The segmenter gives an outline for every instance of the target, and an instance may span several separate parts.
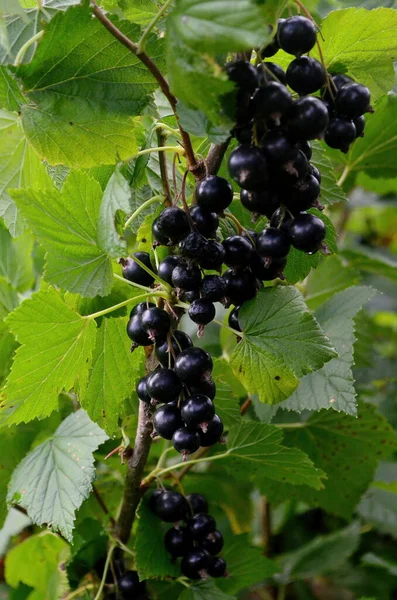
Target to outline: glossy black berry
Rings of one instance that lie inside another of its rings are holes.
[[[279,277],[282,278],[282,272],[286,265],[287,259],[286,257],[279,259],[273,259],[269,265],[267,261],[256,255],[251,263],[250,267],[252,272],[260,281],[271,281]]]
[[[181,209],[177,207],[169,207],[164,209],[154,222],[157,226],[153,232],[155,239],[158,231],[162,237],[168,238],[171,242],[176,243],[188,234],[190,230],[188,218],[185,212]]]
[[[309,162],[304,153],[299,149],[294,159],[285,164],[281,170],[277,173],[277,178],[281,186],[292,183],[296,183],[296,180],[304,178],[309,172],[310,166]]]
[[[135,257],[147,267],[154,272],[155,270],[150,260],[150,255],[145,252],[137,252],[122,261],[122,267],[123,277],[129,281],[145,286],[151,286],[155,279],[135,261],[132,259]]]
[[[256,280],[252,273],[247,269],[236,272],[229,270],[224,273],[224,278],[227,284],[228,293],[227,294],[230,299],[232,304],[239,305],[253,298],[256,294],[257,289],[256,286]]]
[[[158,269],[158,276],[172,286],[172,274],[174,269],[179,265],[183,263],[183,260],[178,256],[174,255],[170,255],[160,262]]]
[[[229,182],[220,176],[211,175],[204,178],[197,186],[195,192],[196,203],[203,209],[209,212],[221,212],[229,206],[233,199],[233,191]]]
[[[174,357],[178,356],[185,349],[193,346],[193,343],[190,337],[184,332],[180,330],[175,330],[171,335],[171,349],[168,340],[166,340],[160,344],[156,344],[155,352],[158,359],[162,366],[172,368],[174,364]]]
[[[190,303],[200,298],[200,289],[194,289],[196,290],[186,291],[185,291],[182,297],[182,300],[187,302]]]
[[[187,384],[186,385],[199,383],[206,375],[212,371],[213,363],[210,355],[204,349],[197,347],[193,347],[185,350],[179,354],[175,361],[175,371],[180,380]]]
[[[188,310],[188,314],[191,320],[198,325],[204,326],[210,323],[215,317],[216,311],[213,303],[207,299],[203,298],[198,299],[193,301],[190,306]]]
[[[194,290],[199,288],[201,281],[201,272],[199,268],[195,265],[181,264],[174,269],[172,275],[172,283],[174,287],[179,288],[186,291]]]
[[[272,227],[285,229],[283,230],[288,231],[289,224],[292,222],[293,218],[284,208],[280,207],[275,211],[270,220],[269,226]]]
[[[191,536],[193,540],[199,542],[205,539],[208,535],[216,530],[216,522],[214,518],[210,515],[206,513],[200,513],[196,514],[187,521],[186,527]]]
[[[313,48],[316,42],[316,28],[312,21],[305,17],[301,16],[294,16],[286,19],[279,23],[277,36],[280,47],[287,53],[299,56],[308,52]]]
[[[186,456],[195,452],[199,449],[200,445],[200,437],[199,433],[195,430],[191,430],[185,427],[183,427],[176,430],[172,438],[172,443],[175,450],[180,453],[184,456]]]
[[[269,132],[265,138],[261,142],[261,147],[266,157],[270,163],[278,163],[283,164],[294,159],[297,155],[298,149],[296,146],[284,133],[277,130],[274,130]]]
[[[173,244],[168,237],[163,234],[161,230],[156,221],[154,221],[152,227],[152,234],[154,242],[154,246],[162,245],[163,246],[172,246]]]
[[[202,424],[212,420],[215,414],[215,406],[211,399],[204,395],[200,394],[195,394],[183,401],[181,408],[181,415],[183,420],[188,427],[196,428]]]
[[[289,132],[296,140],[311,140],[322,137],[329,121],[328,111],[325,105],[320,99],[313,97],[302,97],[295,102],[287,118],[287,123],[289,128]]]
[[[304,141],[299,141],[297,145],[299,149],[303,152],[308,160],[310,160],[312,157],[312,149],[311,145],[308,140],[307,142],[306,140]]]
[[[138,382],[136,386],[136,392],[139,399],[147,404],[149,404],[151,400],[150,394],[148,393],[147,386],[147,376],[143,376]]]
[[[140,315],[146,310],[155,306],[155,304],[151,302],[141,302],[133,307],[130,312],[130,318],[134,317],[135,316]]]
[[[227,238],[223,241],[223,246],[225,250],[224,262],[227,266],[235,268],[244,267],[249,263],[255,251],[253,246],[249,240],[239,235],[234,235]]]
[[[332,75],[332,80],[334,85],[332,87],[333,91],[336,87],[337,92],[338,91],[343,87],[346,85],[350,85],[350,84],[354,83],[354,80],[350,77],[344,74],[334,74],[336,75]]]
[[[321,184],[321,180],[322,180],[321,174],[318,168],[313,164],[311,164],[310,167],[310,174],[317,179],[318,183]]]
[[[153,513],[156,513],[156,504],[157,500],[164,492],[164,490],[160,489],[156,489],[151,492],[148,498],[148,505],[150,509]]]
[[[181,254],[185,257],[191,260],[198,260],[205,252],[208,245],[208,240],[201,234],[197,232],[191,232],[180,242],[179,247]]]
[[[155,401],[167,403],[177,400],[182,390],[182,385],[174,370],[166,368],[160,368],[149,375],[147,382],[147,389],[150,396]]]
[[[287,82],[290,87],[296,92],[302,95],[310,94],[320,89],[324,84],[326,80],[326,72],[319,61],[311,57],[304,56],[296,59],[291,62],[286,72]]]
[[[212,302],[219,302],[225,298],[227,289],[225,281],[222,276],[214,275],[205,275],[202,281],[201,286],[201,294],[202,298],[206,299]]]
[[[233,130],[233,134],[239,144],[246,144],[250,145],[252,143],[253,133],[253,127],[252,123],[247,123],[249,124],[244,124],[236,126]]]
[[[294,247],[307,253],[315,253],[320,247],[325,238],[326,232],[326,228],[322,220],[314,215],[303,213],[295,218],[289,227],[289,231],[292,243]]]
[[[224,261],[225,251],[221,243],[213,239],[208,239],[205,250],[202,254],[199,259],[199,264],[203,269],[214,270],[220,270]]]
[[[193,544],[188,532],[183,526],[179,528],[172,528],[168,530],[164,537],[164,544],[167,551],[172,557],[176,558],[185,556],[189,552],[193,550]]]
[[[263,257],[270,258],[277,258],[275,259],[286,257],[290,249],[290,240],[288,234],[281,229],[269,227],[262,232],[259,236],[257,246],[258,254]]]
[[[144,330],[153,341],[163,341],[170,330],[171,324],[171,319],[169,314],[165,311],[157,307],[151,307],[142,313],[141,318],[141,325]]]
[[[271,62],[265,62],[257,65],[257,71],[258,75],[259,85],[264,85],[272,81],[276,81],[285,85],[286,85],[286,74],[284,70],[278,64]]]
[[[220,441],[223,433],[224,427],[222,422],[218,415],[215,415],[213,419],[207,423],[207,427],[205,432],[201,430],[199,431],[201,446],[206,447],[212,446]]]
[[[289,111],[293,103],[293,99],[287,88],[282,84],[276,81],[271,81],[264,86],[258,89],[253,100],[254,106],[254,110],[256,115],[265,119],[270,117],[279,118]]]
[[[226,576],[227,570],[227,566],[225,560],[219,557],[212,557],[207,567],[207,574],[214,578],[218,578]]]
[[[176,430],[183,426],[183,422],[181,416],[181,412],[179,408],[171,404],[167,404],[157,409],[153,417],[153,423],[155,431],[164,439],[171,440]]]
[[[240,332],[242,331],[238,318],[238,313],[240,306],[238,306],[233,308],[229,315],[228,320],[228,325],[233,329]]]
[[[268,177],[268,170],[266,158],[259,148],[247,145],[243,145],[235,149],[230,156],[228,165],[230,174],[234,181],[241,187],[248,190],[255,190],[262,187],[267,181]]]
[[[205,550],[213,556],[215,556],[220,553],[224,545],[223,535],[218,531],[216,530],[211,533],[203,540],[202,540],[200,544],[201,548]]]
[[[215,383],[212,378],[208,377],[198,383],[194,384],[189,384],[188,388],[191,395],[196,394],[203,394],[208,397],[212,400],[214,400],[216,393],[216,387]]]
[[[225,69],[228,76],[229,80],[234,82],[238,87],[253,92],[258,84],[257,73],[255,68],[250,62],[246,61],[236,61],[227,63]]]
[[[313,205],[318,198],[320,194],[321,189],[319,181],[312,175],[307,175],[305,178],[297,182],[292,191],[289,197],[284,199],[285,205],[293,215],[295,215],[313,206]]]
[[[248,210],[253,213],[264,215],[270,218],[273,213],[279,205],[279,199],[276,192],[272,189],[261,188],[263,189],[255,191],[250,191],[242,189],[240,193],[240,199],[243,206]]]
[[[335,108],[338,114],[342,115],[351,119],[358,117],[372,110],[370,104],[370,92],[368,88],[358,83],[355,83],[343,86],[338,92],[335,98]]]
[[[153,344],[153,340],[151,340],[146,331],[142,327],[140,315],[136,315],[130,319],[127,325],[127,334],[134,343],[139,346],[149,346]]]
[[[353,119],[353,120],[356,130],[356,137],[364,137],[365,122],[365,118],[363,115]]]
[[[267,58],[273,56],[277,53],[280,48],[279,43],[278,45],[277,35],[275,35],[270,43],[265,46],[261,48],[259,53],[261,58]],[[273,30],[273,26],[269,26],[269,34],[271,34]]]
[[[193,206],[190,210],[190,214],[192,221],[198,232],[208,238],[215,237],[217,229],[219,225],[219,220],[218,216],[216,212],[211,212],[207,211],[200,206]]]
[[[136,598],[145,592],[145,582],[140,582],[138,574],[136,571],[127,571],[121,575],[118,581],[118,586],[121,593],[124,597],[132,598],[136,597]]]
[[[194,580],[198,580],[205,576],[207,567],[209,566],[211,557],[205,550],[198,549],[188,553],[184,556],[181,562],[181,573],[190,579]]]
[[[188,503],[184,496],[178,492],[174,491],[165,491],[156,498],[154,509],[155,514],[164,522],[175,523],[181,520],[185,520],[190,513],[190,508]]]
[[[208,513],[208,503],[206,499],[202,494],[196,493],[191,493],[186,497],[189,503],[193,514],[204,513]]]
[[[347,153],[351,145],[356,138],[356,128],[353,121],[351,120],[339,117],[333,117],[330,121],[324,135],[324,140],[327,145],[332,148],[341,150],[342,152]]]

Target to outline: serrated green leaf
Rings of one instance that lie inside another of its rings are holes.
[[[120,237],[115,224],[117,210],[127,214],[131,213],[131,190],[127,181],[118,168],[110,178],[106,187],[104,193],[100,208],[98,226],[98,243],[103,250],[113,257],[118,257],[126,253],[126,242]]]
[[[358,514],[367,522],[371,524],[379,531],[387,535],[391,535],[397,539],[397,487],[396,483],[386,483],[375,481],[369,488],[363,496],[357,508]]]
[[[239,318],[244,334],[230,358],[230,363],[237,377],[242,381],[249,392],[258,396],[263,403],[276,404],[289,397],[299,384],[299,377],[321,368],[325,362],[336,356],[336,352],[308,310],[299,292],[292,286],[261,289],[256,298],[246,303],[239,312]]]
[[[7,319],[8,326],[22,345],[16,352],[13,366],[5,387],[0,396],[4,423],[8,424],[26,422],[36,418],[44,418],[58,408],[58,395],[62,390],[69,391],[77,381],[83,390],[86,386],[91,356],[95,341],[95,322],[85,319],[68,308],[54,288],[49,287],[47,290],[34,293],[30,299],[24,301]]]
[[[377,293],[374,289],[367,287],[351,287],[335,295],[322,305],[315,313],[315,317],[337,351],[338,355],[326,364],[319,370],[303,377],[298,388],[291,397],[279,406],[284,409],[296,411],[311,410],[311,411],[332,408],[336,411],[342,411],[350,415],[357,415],[356,398],[352,369],[354,360],[353,353],[353,347],[356,339],[353,319],[366,303]]]
[[[111,260],[104,249],[100,247],[100,236],[99,221],[102,192],[100,184],[81,171],[71,171],[60,191],[53,186],[51,191],[37,191],[30,189],[13,190],[12,195],[18,207],[47,252],[45,274],[45,279],[71,292],[76,292],[89,297],[108,294],[112,288],[113,277]]]
[[[23,235],[16,239],[13,239],[8,231],[0,225],[0,276],[5,278],[15,290],[22,292],[31,288],[34,280],[33,261],[32,255],[34,240],[32,236],[28,234]]]
[[[342,252],[342,256],[348,261],[349,265],[358,270],[363,272],[385,277],[397,284],[397,262],[391,258],[386,257],[379,252],[361,246],[359,251],[352,249],[347,249]]]
[[[193,135],[200,137],[208,137],[209,141],[216,144],[220,144],[226,141],[230,136],[230,127],[224,126],[214,127],[205,114],[200,110],[188,108],[186,105],[179,101],[177,107],[180,124],[185,130]]]
[[[312,151],[313,153],[311,161],[319,170],[321,174],[321,188],[320,203],[326,206],[341,202],[346,201],[346,195],[341,187],[337,183],[334,167],[331,162],[326,153],[325,147],[318,142],[314,141],[312,144]]]
[[[108,437],[96,424],[92,422],[85,411],[80,410],[66,417],[51,438],[38,446],[22,461],[14,472],[10,482],[7,500],[9,504],[16,503],[26,509],[29,517],[38,525],[48,524],[54,531],[59,531],[67,540],[71,541],[76,511],[91,492],[95,473],[93,453]]]
[[[6,377],[7,377],[10,371],[12,362],[13,354],[16,349],[18,345],[13,336],[9,331],[7,326],[3,323],[0,323],[0,385],[2,386]]]
[[[218,588],[212,580],[208,580],[192,584],[189,588],[184,590],[180,596],[178,596],[178,600],[236,600],[236,597],[225,593]]]
[[[122,9],[124,17],[129,20],[140,25],[148,25],[152,19],[156,16],[159,10],[158,4],[153,0],[134,0],[133,6],[128,0],[118,0],[118,6]]]
[[[0,70],[0,108],[9,111],[18,111],[21,105],[25,100],[20,90],[16,80],[7,68],[1,65]]]
[[[123,402],[132,395],[135,381],[143,371],[143,356],[139,353],[131,354],[130,349],[131,344],[126,332],[126,318],[108,318],[103,320],[97,331],[96,343],[93,353],[91,370],[87,387],[82,392],[81,403],[92,419],[100,425],[109,435],[113,435],[118,429],[118,421],[122,411]]]
[[[311,273],[306,282],[306,288],[305,301],[309,308],[313,310],[317,308],[335,294],[342,291],[347,288],[359,283],[360,279],[358,272],[343,262],[339,255],[324,258],[317,269]]]
[[[15,70],[30,101],[21,108],[23,128],[28,139],[40,154],[51,164],[61,163],[79,168],[116,163],[118,154],[123,161],[138,151],[135,122],[130,117],[140,114],[149,101],[149,95],[157,86],[152,76],[135,55],[116,40],[92,14],[88,1],[84,5],[73,6],[64,12],[59,12],[44,28],[45,33],[39,43],[33,59],[29,64],[22,65]],[[162,63],[162,40],[153,37],[149,39],[147,51],[155,62]],[[122,22],[115,18],[115,23],[131,40],[140,36],[140,27],[127,21]]]
[[[240,397],[244,396],[245,391],[239,380],[235,377],[229,364],[224,359],[219,359],[214,362],[213,377],[217,387],[215,401],[217,414],[220,416],[226,427],[238,424],[241,420],[239,401]]]
[[[0,557],[4,557],[7,551],[13,537],[18,535],[25,529],[31,525],[31,520],[23,513],[13,508],[11,508],[8,513],[0,532]]]

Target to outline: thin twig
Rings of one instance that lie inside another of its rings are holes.
[[[241,406],[240,411],[241,416],[245,415],[247,411],[248,411],[252,404],[252,398],[250,397],[248,397]]]
[[[110,513],[106,504],[104,501],[95,485],[93,485],[93,492],[96,499],[100,507],[106,516],[108,516],[112,527],[115,527],[116,523],[115,519],[114,519]]]
[[[160,172],[162,184],[163,192],[165,199],[164,205],[168,207],[172,206],[172,195],[169,182],[166,157],[165,153],[160,151],[158,154],[159,160]],[[167,139],[163,131],[159,127],[156,131],[158,146],[161,147],[166,145],[166,141]]]

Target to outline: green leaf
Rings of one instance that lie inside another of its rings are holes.
[[[43,28],[45,32],[30,63],[19,67],[14,71],[21,79],[30,102],[22,106],[22,124],[26,135],[39,154],[51,164],[63,164],[79,168],[116,163],[118,154],[123,161],[137,152],[136,126],[131,116],[140,114],[149,101],[149,95],[157,86],[150,72],[143,67],[139,59],[108,32],[98,20],[93,18],[89,2],[73,7],[59,13]],[[152,59],[161,67],[162,61],[162,40],[151,36],[147,50]],[[116,25],[132,40],[140,36],[140,26],[114,19]]]
[[[12,587],[16,589],[21,582],[36,590],[29,596],[29,600],[37,600],[41,598],[58,599],[68,592],[68,584],[65,570],[65,566],[70,554],[70,549],[67,543],[59,537],[49,532],[43,532],[32,536],[16,546],[6,555],[6,582]]]
[[[152,513],[145,499],[140,502],[137,514],[137,525],[135,537],[135,563],[140,579],[155,578],[178,577],[180,573],[179,567],[174,561],[173,563],[164,546],[163,538],[165,533],[170,526],[164,523]]]
[[[77,381],[84,390],[86,386],[91,355],[95,340],[95,322],[85,319],[68,308],[56,291],[51,287],[46,290],[37,292],[29,299],[24,301],[7,319],[7,323],[21,345],[16,352],[12,370],[5,387],[0,396],[4,421],[8,424],[26,422],[36,418],[44,418],[58,408],[58,395],[62,390],[69,391]]]
[[[215,401],[216,405],[216,413],[220,416],[226,427],[240,423],[241,419],[239,403],[239,399],[245,395],[245,391],[239,380],[235,377],[231,368],[227,361],[222,359],[217,359],[214,363],[213,376],[217,388]]]
[[[34,279],[33,260],[32,256],[34,240],[33,237],[27,234],[15,239],[12,238],[10,233],[0,225],[0,276],[7,280],[12,287],[21,292],[31,289],[33,285]]]
[[[134,388],[134,383],[143,371],[143,355],[135,353],[131,355],[130,348],[131,343],[126,333],[126,318],[104,318],[98,330],[92,360],[92,368],[89,379],[88,386],[82,392],[81,404],[87,411],[91,418],[101,426],[109,435],[113,435],[118,429],[118,421],[122,411],[123,401],[131,396]]]
[[[357,415],[356,398],[352,369],[354,360],[353,347],[356,340],[353,319],[366,303],[376,294],[376,290],[368,287],[351,287],[335,295],[322,305],[315,314],[316,319],[339,354],[319,370],[303,377],[298,388],[289,399],[280,405],[281,408],[295,411],[328,409],[332,408],[336,411],[342,411],[350,415]]]
[[[235,477],[241,476],[245,477],[250,476],[255,477],[255,482],[262,478],[269,478],[281,482],[287,481],[293,484],[310,486],[318,490],[324,487],[321,480],[324,474],[321,470],[317,469],[304,453],[296,448],[288,448],[282,445],[283,437],[282,431],[277,427],[263,423],[244,422],[230,429],[227,439],[227,455],[222,464],[229,469]]]
[[[387,8],[378,8],[374,10],[368,10],[361,8],[349,8],[332,12],[322,21],[321,28],[323,39],[321,43],[326,64],[329,71],[333,73],[346,73],[356,80],[370,88],[373,98],[376,99],[385,94],[392,88],[395,82],[393,63],[397,56],[397,14],[395,10]],[[314,53],[318,55],[317,48]]]
[[[36,153],[28,143],[20,126],[18,114],[0,110],[0,154],[2,158],[0,166],[0,215],[14,237],[20,235],[24,229],[24,225],[13,201],[8,192],[9,188],[22,187],[33,187],[46,190],[52,186],[51,180],[44,166]]]
[[[350,249],[347,249],[342,252],[342,256],[347,260],[350,266],[357,270],[376,275],[385,277],[397,284],[397,261],[390,258],[386,257],[380,253],[368,248],[361,246],[359,251]]]
[[[375,481],[369,488],[363,496],[358,506],[357,511],[360,516],[367,522],[373,525],[380,532],[397,538],[397,486],[395,482],[391,483],[386,483]]]
[[[89,297],[108,294],[112,288],[113,278],[111,259],[100,245],[100,212],[102,197],[100,184],[81,171],[71,171],[60,191],[53,186],[51,191],[36,191],[32,189],[13,190],[12,195],[18,207],[47,252],[45,274],[45,279],[71,292],[76,292]]]
[[[299,384],[298,378],[322,367],[324,363],[336,356],[336,352],[309,312],[299,292],[293,287],[275,287],[261,290],[255,299],[245,303],[239,313],[239,318],[244,334],[230,358],[231,365],[236,375],[243,383],[251,394],[257,394],[262,402],[269,404],[275,404],[289,397]]]
[[[192,584],[189,588],[184,590],[177,600],[236,600],[236,597],[225,593],[218,588],[213,581],[209,579],[209,580],[196,583]]]
[[[226,141],[230,136],[230,127],[224,126],[215,127],[203,112],[199,110],[189,108],[179,100],[177,107],[177,110],[181,126],[188,132],[199,137],[208,137],[209,141],[216,144],[220,144]]]
[[[383,569],[387,571],[391,576],[396,577],[397,575],[397,563],[393,561],[386,559],[372,552],[368,552],[362,556],[361,560],[362,564],[366,566]]]
[[[153,0],[134,0],[133,6],[128,0],[118,0],[118,6],[122,9],[124,17],[129,20],[140,25],[148,25],[152,19],[156,16],[159,10],[158,4]]]
[[[347,288],[359,283],[360,277],[356,270],[350,267],[343,262],[339,255],[327,257],[322,260],[318,268],[310,274],[306,283],[306,288],[305,301],[309,308],[313,310],[317,308],[335,294],[342,291]]]
[[[92,422],[85,411],[80,410],[66,417],[51,438],[38,446],[22,461],[14,472],[10,483],[7,498],[9,504],[16,503],[26,509],[29,516],[35,524],[40,526],[47,524],[55,531],[59,531],[68,541],[72,540],[75,512],[90,494],[95,474],[93,454],[102,443],[108,439],[106,435],[96,424]]]
[[[0,108],[10,111],[18,111],[21,105],[25,100],[20,90],[16,80],[7,68],[1,65],[0,70]]]
[[[19,535],[22,531],[31,526],[31,520],[23,513],[13,508],[11,508],[0,531],[0,557],[4,557],[6,554],[9,546],[13,537]]]
[[[324,536],[318,536],[312,541],[295,551],[280,557],[280,561],[282,568],[282,572],[277,576],[277,580],[284,584],[296,580],[312,578],[331,573],[344,566],[349,557],[357,550],[360,539],[360,524],[354,521],[349,527]]]
[[[118,168],[112,175],[105,189],[102,201],[100,208],[98,226],[98,242],[100,247],[112,257],[118,257],[126,253],[126,244],[125,240],[121,239],[115,224],[117,210],[127,214],[131,213],[131,190],[126,179]]]
[[[337,185],[337,180],[335,174],[334,168],[326,153],[325,147],[318,142],[314,141],[312,144],[312,149],[313,153],[311,161],[320,171],[321,175],[321,190],[320,203],[326,206],[345,201],[347,197],[341,187]]]

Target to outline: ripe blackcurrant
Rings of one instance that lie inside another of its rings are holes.
[[[228,325],[233,329],[240,332],[242,331],[238,318],[238,313],[240,306],[238,306],[233,308],[229,315],[228,320]]]
[[[180,242],[179,247],[182,255],[187,258],[191,260],[197,260],[202,256],[206,249],[208,244],[208,240],[201,234],[196,232],[191,232]]]
[[[211,212],[221,212],[229,206],[233,199],[233,191],[229,182],[220,176],[211,175],[204,178],[196,187],[195,194],[196,201],[199,206],[206,211]]]
[[[326,72],[320,62],[314,58],[305,56],[294,60],[290,64],[286,72],[287,82],[292,89],[302,95],[310,94],[317,91],[323,86],[326,80]]]
[[[154,242],[154,246],[162,245],[163,246],[172,246],[173,244],[168,237],[163,234],[157,222],[155,221],[154,220],[152,227],[152,234]]]
[[[151,302],[142,302],[136,305],[131,309],[129,317],[131,318],[135,316],[140,315],[146,310],[155,306],[155,304]]]
[[[193,343],[190,337],[184,332],[180,330],[175,330],[171,335],[171,349],[168,340],[166,340],[160,344],[156,344],[155,352],[158,359],[162,366],[171,368],[174,364],[174,357],[178,356],[185,349],[193,346]]]
[[[250,267],[254,275],[261,281],[270,281],[275,279],[279,277],[282,278],[282,272],[285,266],[287,261],[286,257],[279,259],[272,259],[271,264],[265,264],[265,261],[258,256],[260,255],[256,255],[251,263]]]
[[[167,312],[157,307],[152,307],[143,312],[141,316],[141,325],[144,330],[153,341],[160,341],[164,340],[170,329],[171,325],[171,318]]]
[[[204,326],[211,322],[215,317],[216,311],[213,303],[207,299],[203,298],[198,299],[193,301],[190,306],[188,310],[188,314],[191,320],[198,325]]]
[[[235,268],[240,267],[245,267],[250,261],[255,251],[253,246],[249,240],[239,235],[234,235],[227,238],[223,242],[223,246],[225,250],[224,262],[227,266]]]
[[[309,140],[318,138],[322,136],[328,124],[329,118],[327,109],[325,105],[320,99],[313,97],[302,97],[295,102],[287,118],[287,122],[289,129],[289,133],[298,140]]]
[[[356,137],[364,137],[365,122],[365,118],[363,115],[353,119],[353,122],[356,128]]]
[[[274,130],[269,132],[265,138],[261,142],[261,147],[267,159],[272,163],[279,163],[283,164],[294,159],[296,157],[298,150],[295,144],[283,133],[277,130]]]
[[[194,580],[198,580],[205,577],[206,570],[211,561],[210,562],[211,556],[204,550],[198,549],[188,553],[184,556],[181,562],[181,573],[190,579]]]
[[[202,540],[200,544],[201,548],[207,551],[213,556],[215,556],[220,553],[223,547],[224,543],[223,536],[219,531],[216,530],[211,533],[203,540]]]
[[[148,393],[147,386],[147,376],[143,376],[138,382],[136,386],[136,392],[139,399],[147,404],[149,404],[151,400],[150,394]]]
[[[265,62],[258,65],[257,68],[258,77],[259,85],[263,85],[272,81],[277,81],[282,84],[286,85],[286,75],[283,69],[278,64],[271,62]]]
[[[229,80],[234,82],[240,88],[253,92],[256,88],[258,84],[257,73],[255,68],[250,62],[246,61],[235,61],[227,64],[225,68],[228,76]]]
[[[175,287],[183,290],[188,291],[194,290],[199,288],[201,280],[201,272],[199,268],[195,265],[181,264],[174,269],[172,273],[172,282]]]
[[[227,295],[234,305],[239,305],[253,298],[256,294],[257,289],[256,286],[256,279],[249,270],[245,269],[236,273],[230,269],[223,274],[227,285]]]
[[[157,500],[164,492],[164,490],[160,489],[154,489],[150,494],[148,498],[148,505],[152,512],[156,514],[156,504]]]
[[[190,210],[190,215],[193,223],[197,229],[199,233],[203,235],[208,238],[215,237],[217,229],[219,224],[219,220],[218,216],[216,212],[209,212],[205,210],[200,206],[193,206]]]
[[[308,209],[312,206],[319,196],[321,189],[319,182],[313,175],[307,175],[303,180],[299,180],[291,191],[290,195],[285,197],[283,200],[285,205],[293,215]]]
[[[193,514],[204,513],[208,513],[208,503],[206,499],[202,494],[196,493],[192,493],[187,496],[187,500],[191,507]]]
[[[302,16],[294,16],[286,19],[279,23],[277,36],[280,47],[287,53],[299,56],[308,52],[313,48],[316,42],[316,28],[312,21]]]
[[[176,374],[172,369],[164,368],[159,368],[149,375],[147,382],[147,389],[151,398],[159,402],[168,403],[177,400],[182,390],[182,385]]]
[[[287,256],[290,249],[290,240],[288,234],[281,229],[269,227],[262,232],[259,236],[257,246],[258,254],[263,257],[270,258],[274,258],[278,259]]]
[[[252,141],[253,133],[253,126],[251,122],[247,124],[239,125],[233,129],[233,134],[239,144],[246,144],[250,145]]]
[[[339,117],[336,117],[331,119],[324,135],[324,140],[329,147],[341,150],[342,152],[347,153],[351,145],[356,138],[356,128],[353,121],[351,120]]]
[[[282,168],[278,174],[277,172],[277,178],[281,186],[290,184],[295,183],[297,179],[302,179],[308,174],[310,166],[309,162],[304,153],[299,149],[297,153],[293,160],[285,164],[283,170]]]
[[[165,491],[158,495],[155,501],[154,510],[155,514],[164,522],[175,523],[181,520],[185,520],[190,513],[190,508],[188,503],[184,496],[178,492],[174,491]]]
[[[335,87],[338,92],[343,86],[348,85],[349,85],[355,82],[354,81],[351,77],[343,74],[334,74],[336,75],[332,75],[332,80]]]
[[[238,147],[231,153],[228,166],[230,174],[234,181],[241,187],[248,190],[254,190],[262,187],[267,182],[268,176],[268,172],[267,163],[264,155],[259,148],[252,146],[244,145]]]
[[[352,119],[360,116],[367,112],[371,112],[372,110],[370,103],[370,92],[368,88],[358,83],[354,83],[352,84],[343,86],[338,92],[335,98],[335,109],[339,114]]]
[[[293,220],[289,227],[289,231],[292,243],[294,247],[307,253],[315,253],[320,247],[325,238],[326,232],[326,228],[322,220],[317,217],[317,216],[305,213],[301,213]]]
[[[136,598],[145,592],[145,582],[140,582],[138,574],[136,571],[127,571],[121,575],[118,581],[118,586],[120,591],[125,597],[132,598]]]
[[[202,394],[195,394],[183,401],[181,408],[181,415],[183,420],[188,427],[195,428],[213,419],[215,415],[215,406],[211,399]]]
[[[153,417],[153,423],[155,431],[162,437],[168,440],[171,440],[176,430],[183,426],[180,409],[176,406],[169,404],[167,404],[157,409]]]
[[[156,239],[155,235],[158,231],[162,237],[167,237],[171,242],[176,243],[188,234],[190,230],[188,218],[186,214],[182,209],[173,206],[164,209],[154,222],[156,226],[154,233],[155,240]]]
[[[201,286],[201,292],[202,298],[206,299],[212,302],[217,302],[221,301],[225,298],[227,289],[226,284],[222,276],[214,275],[205,275],[202,281]]]
[[[185,527],[174,528],[168,530],[164,537],[164,544],[166,549],[172,557],[176,558],[178,557],[182,557],[192,550],[193,550],[193,544],[189,535]]]
[[[243,206],[251,212],[266,215],[269,219],[279,205],[279,200],[276,192],[272,189],[267,189],[265,188],[257,191],[250,191],[242,189],[240,193],[240,199]]]
[[[152,271],[156,271],[151,263],[149,254],[145,252],[135,252],[132,256],[122,260],[123,277],[133,283],[145,286],[150,286],[153,284],[154,280],[153,276],[146,271],[135,261],[132,259],[135,257],[139,260]]]
[[[187,521],[186,526],[187,529],[193,539],[198,542],[205,539],[208,535],[216,530],[216,522],[214,518],[210,515],[205,513],[196,514]]]
[[[258,89],[253,99],[255,115],[266,119],[270,117],[279,118],[288,112],[293,104],[293,100],[291,95],[287,88],[282,84],[276,81],[271,81],[264,86]]]
[[[262,48],[261,49],[259,53],[262,59],[265,58],[273,56],[277,53],[280,48],[279,43],[278,45],[277,35],[275,35],[270,43],[266,46]],[[269,33],[272,33],[273,29],[273,27],[269,25]]]
[[[200,436],[198,432],[194,430],[191,430],[185,427],[182,427],[176,430],[172,438],[172,443],[175,450],[183,455],[184,457],[195,452],[199,449],[200,445]]]
[[[321,174],[318,168],[313,164],[311,164],[310,167],[310,174],[317,179],[318,183],[321,184],[321,180],[322,180]]]
[[[206,247],[199,259],[199,264],[203,269],[214,270],[220,270],[224,261],[225,251],[221,243],[213,239],[209,239],[207,242]]]
[[[158,274],[160,278],[161,278],[169,284],[172,285],[172,274],[174,269],[179,265],[183,263],[183,260],[179,256],[173,255],[169,255],[160,262],[158,269]]]
[[[200,298],[200,289],[194,289],[196,290],[187,291],[186,290],[182,296],[182,300],[190,303]]]
[[[225,560],[219,557],[212,557],[207,567],[207,571],[210,576],[214,578],[218,578],[226,576],[226,572],[227,566]]]
[[[127,334],[134,343],[139,346],[149,346],[153,344],[153,341],[149,337],[146,331],[144,331],[142,327],[140,315],[136,315],[130,319],[127,325]]]
[[[201,430],[199,431],[201,446],[205,447],[209,447],[221,441],[223,431],[224,427],[222,422],[218,415],[215,415],[213,419],[207,423],[207,428],[205,432]]]
[[[214,400],[216,393],[216,386],[212,378],[208,377],[206,379],[196,384],[189,384],[188,387],[191,395],[196,394],[203,394],[208,397],[212,400]]]
[[[299,141],[297,145],[299,149],[303,152],[308,160],[310,160],[312,157],[312,149],[311,145],[308,140],[307,142],[306,140],[304,141]]]
[[[179,354],[175,361],[175,371],[180,380],[187,384],[186,385],[199,383],[206,375],[212,371],[213,363],[210,355],[202,348],[194,347],[192,348],[188,348]]]

